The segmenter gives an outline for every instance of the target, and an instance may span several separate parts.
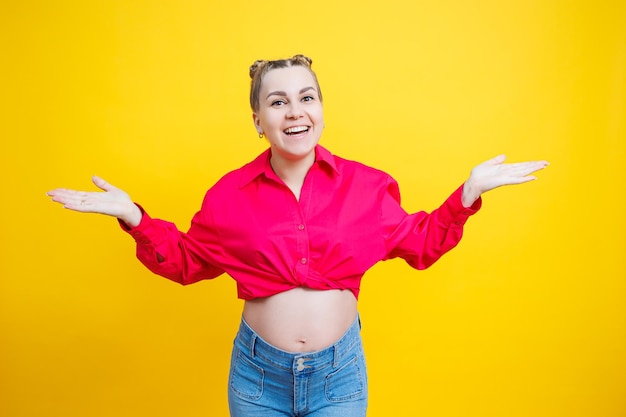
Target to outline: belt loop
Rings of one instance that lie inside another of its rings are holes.
[[[333,346],[333,368],[337,368],[338,366],[339,358],[338,349],[338,345],[336,344],[334,345]]]
[[[250,357],[253,358],[255,357],[255,346],[257,338],[257,336],[256,334],[252,334],[251,338],[250,347]]]

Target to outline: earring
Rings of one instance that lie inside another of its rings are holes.
[[[263,139],[264,138],[264,134],[261,132],[259,132],[259,136],[258,134],[259,139]]]

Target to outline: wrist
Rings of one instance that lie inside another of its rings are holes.
[[[129,207],[128,213],[118,218],[128,226],[132,228],[137,227],[141,222],[143,216],[142,212],[136,204],[132,203],[132,207]]]
[[[474,185],[470,180],[469,180],[464,183],[463,187],[462,196],[462,205],[467,208],[472,206],[475,202],[480,197],[481,193]]]

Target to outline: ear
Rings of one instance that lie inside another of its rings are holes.
[[[255,127],[258,133],[260,134],[262,133],[262,129],[260,125],[260,120],[257,114],[253,112],[252,116]]]

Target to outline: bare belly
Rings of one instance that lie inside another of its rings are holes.
[[[243,316],[250,327],[265,341],[283,350],[291,352],[307,352],[319,350],[327,347],[338,341],[354,321],[357,313],[357,302],[352,292],[347,290],[332,290],[322,291],[303,288],[297,288],[266,298],[245,301]]]

